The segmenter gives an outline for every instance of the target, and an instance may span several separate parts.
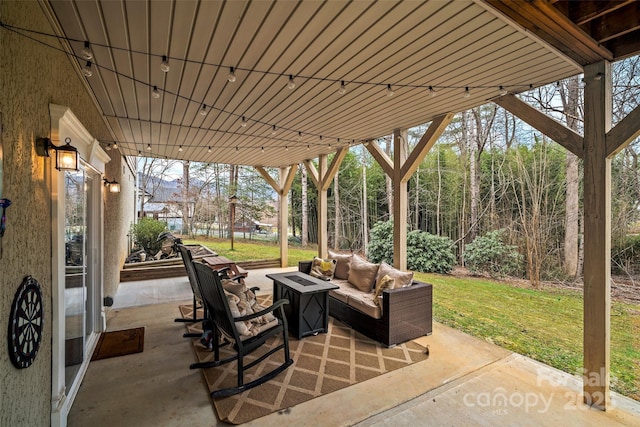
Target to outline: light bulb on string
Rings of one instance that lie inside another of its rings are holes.
[[[170,68],[168,61],[168,59],[166,55],[163,55],[162,57],[162,61],[160,67],[161,71],[165,72],[165,73],[169,72]]]
[[[271,135],[275,135],[277,133],[277,129],[275,125],[273,125],[271,133],[273,134]]]
[[[84,46],[81,51],[82,56],[87,60],[91,60],[93,56],[92,52],[90,48],[90,44],[88,41],[84,41]]]
[[[233,83],[234,82],[236,81],[236,76],[234,71],[234,67],[230,67],[230,71],[227,78],[229,82]]]
[[[290,74],[289,78],[289,82],[288,80],[287,86],[290,90],[294,89],[296,85],[292,74],[291,76]]]
[[[152,148],[150,143],[148,144],[147,145],[147,150],[149,150],[149,152]]]
[[[110,151],[111,149],[111,144],[107,144],[105,148],[107,150],[105,151]]]
[[[210,152],[212,151],[210,145],[208,148],[208,153],[212,153]]]
[[[160,98],[160,93],[156,85],[153,87],[152,96],[155,100],[156,99]]]
[[[507,95],[508,91],[502,86],[499,87],[499,92],[501,96],[503,96]]]
[[[83,75],[87,77],[91,77],[93,75],[92,66],[92,62],[87,60],[86,65],[82,70]]]
[[[470,92],[469,87],[465,87],[464,95],[463,93],[464,98],[469,98],[470,96]]]
[[[436,91],[433,87],[434,86],[429,86],[429,90],[430,94],[431,97],[435,97],[437,92]]]
[[[183,151],[182,145],[180,145],[178,151],[181,152]]]
[[[388,97],[392,97],[394,94],[394,92],[391,86],[391,84],[388,84],[387,87],[387,95]]]
[[[118,149],[118,147],[117,142],[114,142],[113,147],[114,149]]]
[[[247,125],[247,121],[245,117],[243,115],[242,117],[241,126],[244,127],[248,126]]]
[[[289,150],[288,146],[285,146],[285,151],[289,152],[287,151]]]
[[[207,114],[206,106],[207,105],[203,104],[199,112],[200,115],[202,116],[206,116]]]
[[[340,87],[338,91],[338,92],[340,95],[344,95],[347,91],[346,86],[344,80],[342,80],[341,83]]]

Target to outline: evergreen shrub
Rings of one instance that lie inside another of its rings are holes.
[[[166,222],[161,221],[149,218],[141,218],[138,222],[131,227],[131,234],[134,240],[134,244],[142,248],[149,254],[153,256],[159,252],[161,248],[162,242],[157,241],[159,234],[167,230],[167,226]]]
[[[517,275],[521,268],[522,262],[522,256],[517,250],[516,246],[507,245],[503,240],[504,234],[504,229],[490,231],[483,236],[478,237],[471,243],[466,246],[464,255],[465,261],[465,265],[474,273],[486,273],[493,277],[502,277],[506,275]]]
[[[451,239],[434,235],[418,230],[407,232],[407,268],[412,271],[425,272],[447,273],[452,270],[456,260]],[[379,222],[371,229],[367,256],[370,261],[376,263],[384,262],[393,265],[393,222],[390,220],[385,222]]]

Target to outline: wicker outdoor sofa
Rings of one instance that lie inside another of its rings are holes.
[[[404,273],[394,269],[385,263],[375,264],[365,262],[370,270],[366,272],[360,268],[348,268],[345,275],[345,264],[353,264],[357,262],[359,267],[364,264],[356,254],[351,262],[351,255],[336,254],[331,252],[329,257],[337,266],[330,280],[340,288],[329,292],[329,315],[347,324],[356,330],[388,347],[432,333],[432,284],[413,280],[413,273]],[[375,286],[388,279],[386,274],[395,277],[396,288],[379,291],[379,298],[375,292]],[[314,257],[314,261],[299,261],[299,271],[310,274],[312,269],[316,267],[320,259]],[[373,282],[370,289],[368,286],[372,269],[376,269]],[[359,281],[364,274],[368,276],[364,284]],[[379,303],[374,305],[374,299],[378,299]]]

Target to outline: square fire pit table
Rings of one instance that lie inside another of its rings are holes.
[[[270,274],[265,275],[273,280],[273,295],[274,301],[284,298],[289,299],[289,303],[283,307],[290,331],[296,338],[301,339],[302,337],[328,331],[328,291],[339,287],[331,283],[300,272],[295,271],[282,273]]]

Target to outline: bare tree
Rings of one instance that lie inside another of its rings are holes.
[[[178,162],[155,158],[138,157],[137,162],[139,183],[138,184],[141,193],[140,198],[139,216],[144,217],[146,200],[153,200],[159,189],[163,187],[163,183],[169,176],[169,172]]]

